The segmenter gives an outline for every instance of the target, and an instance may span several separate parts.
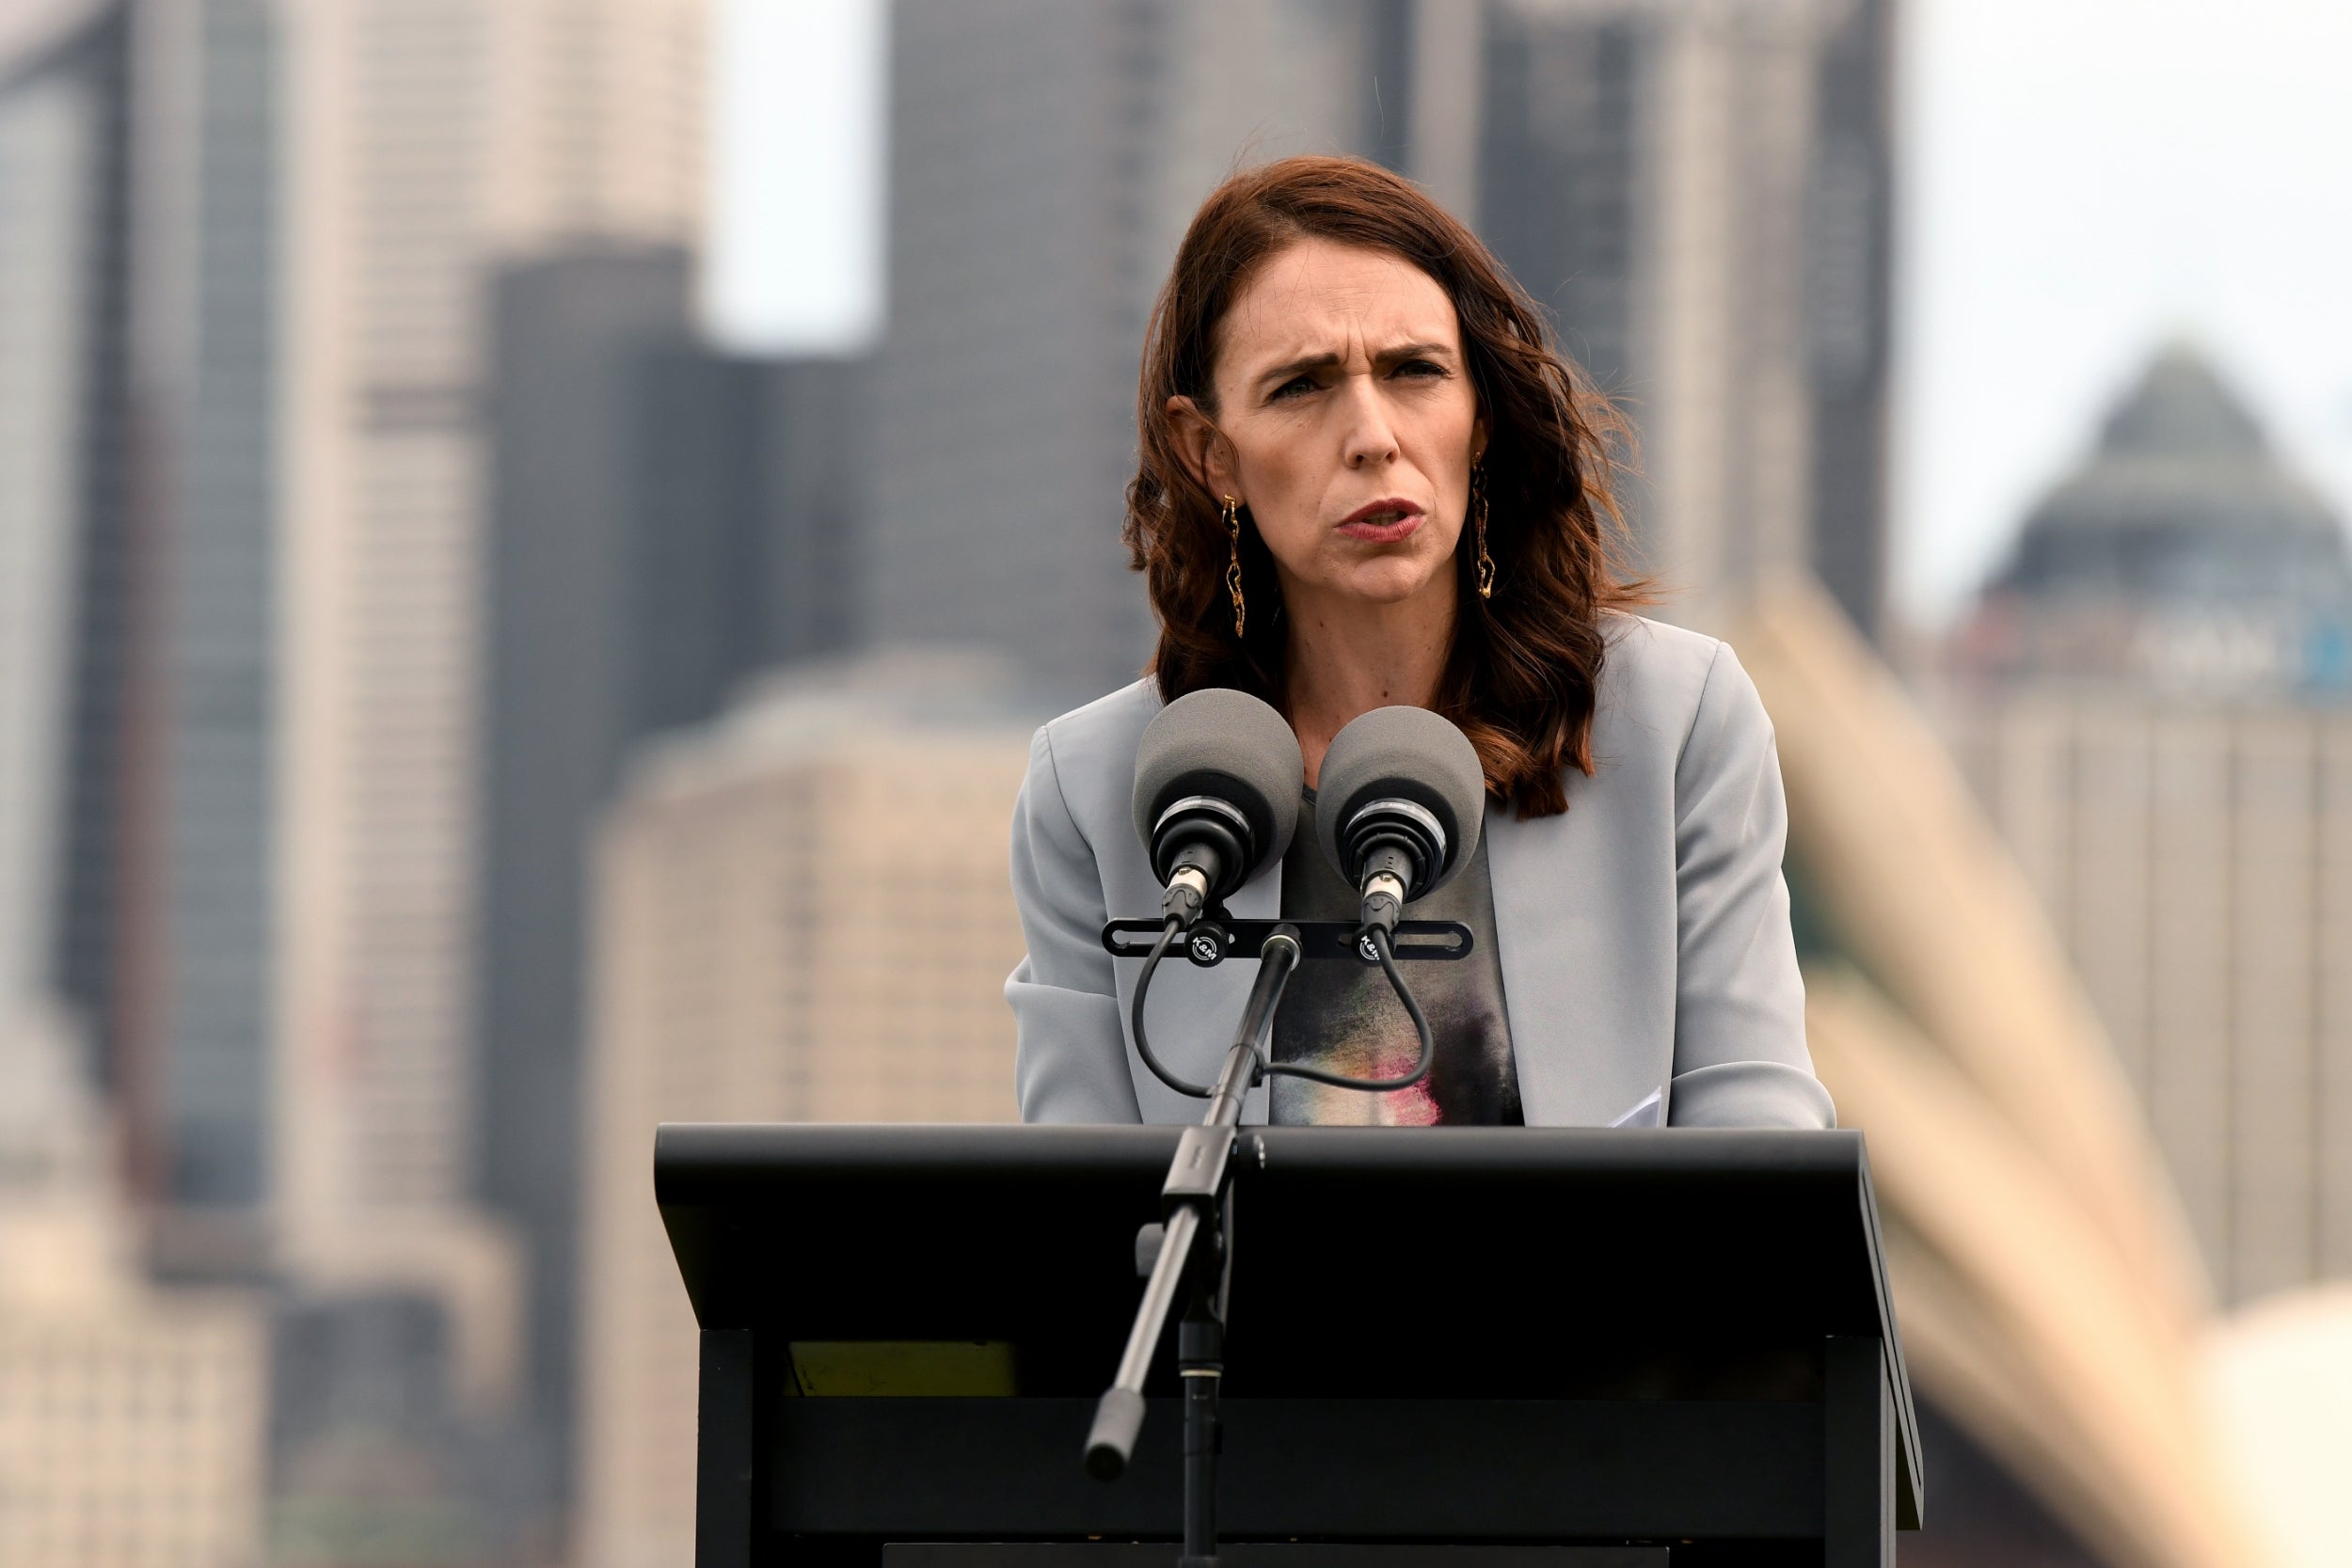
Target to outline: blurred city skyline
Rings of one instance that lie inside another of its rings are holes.
[[[2161,345],[2193,342],[2251,404],[2293,467],[2321,487],[2339,514],[2352,513],[2352,186],[2329,175],[2352,161],[2352,119],[2340,112],[2339,65],[2352,55],[2352,8],[2314,0],[2249,0],[2226,10],[2192,0],[1917,0],[1906,8],[1899,44],[1899,183],[1889,604],[1916,631],[1942,630],[1986,581],[2037,499],[2088,451],[2100,422]],[[854,353],[878,341],[888,307],[882,283],[887,0],[722,0],[705,317],[723,342],[774,351]]]
[[[2352,312],[2344,117],[2326,77],[2352,54],[2352,11],[2256,0],[2220,27],[2186,2],[1873,0],[0,0],[0,1561],[82,1528],[130,1446],[168,1430],[142,1502],[200,1565],[623,1568],[684,1560],[692,1532],[693,1321],[644,1180],[657,1119],[1010,1118],[1014,1028],[1000,990],[1022,947],[1002,836],[1039,720],[1135,677],[1152,621],[1117,537],[1145,313],[1195,206],[1232,166],[1316,150],[1359,154],[1421,182],[1515,269],[1642,432],[1625,510],[1669,619],[1730,638],[1773,717],[1790,807],[1789,874],[1823,1082],[1871,1144],[1940,1502],[1909,1567],[2244,1568],[2260,1558],[2201,1396],[2212,1338],[2308,1305],[2352,1378]],[[2273,1438],[2318,1407],[2266,1394],[2239,1414]],[[24,1454],[54,1452],[37,1515],[9,1513]],[[8,1434],[35,1384],[91,1390]]]

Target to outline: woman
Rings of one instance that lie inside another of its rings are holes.
[[[1210,197],[1187,231],[1151,323],[1138,402],[1140,468],[1129,490],[1125,538],[1161,626],[1150,676],[1041,729],[1013,821],[1012,880],[1030,950],[1006,988],[1019,1022],[1019,1099],[1029,1121],[1191,1121],[1200,1110],[1144,1069],[1126,1030],[1138,960],[1111,958],[1098,937],[1107,917],[1152,914],[1159,894],[1128,814],[1140,734],[1164,703],[1203,687],[1235,687],[1274,704],[1300,740],[1310,800],[1324,752],[1350,719],[1383,705],[1419,704],[1454,720],[1479,751],[1490,799],[1476,861],[1406,915],[1464,921],[1477,939],[1468,960],[1406,968],[1438,1037],[1436,1068],[1416,1088],[1373,1096],[1282,1078],[1254,1092],[1254,1119],[1324,1121],[1828,1127],[1833,1107],[1810,1068],[1781,860],[1786,818],[1772,729],[1752,686],[1726,645],[1630,614],[1641,594],[1619,570],[1607,449],[1614,416],[1550,346],[1539,315],[1477,238],[1403,179],[1355,159],[1291,158],[1236,176]],[[1274,1028],[1274,1055],[1385,1078],[1419,1054],[1415,1033],[1377,968],[1311,962],[1293,982]],[[1164,966],[1151,997],[1153,1049],[1176,1074],[1206,1082],[1221,1057],[1256,966],[1239,961],[1205,971]],[[1351,918],[1356,905],[1302,827],[1287,854],[1228,901],[1235,917]]]

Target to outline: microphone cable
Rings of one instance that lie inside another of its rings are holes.
[[[1376,959],[1414,1025],[1420,1043],[1420,1055],[1413,1069],[1402,1077],[1381,1080],[1356,1078],[1302,1064],[1272,1062],[1259,1052],[1251,1086],[1270,1076],[1288,1076],[1340,1088],[1370,1092],[1387,1092],[1412,1087],[1426,1078],[1435,1061],[1434,1032],[1397,967],[1387,928],[1373,923],[1361,934],[1371,942]],[[1175,1075],[1159,1061],[1149,1044],[1144,1019],[1146,998],[1156,967],[1184,927],[1181,917],[1170,916],[1139,974],[1131,1012],[1131,1024],[1137,1050],[1147,1068],[1167,1086],[1190,1098],[1208,1099],[1215,1093],[1213,1086],[1196,1085]]]
[[[1155,1057],[1147,1038],[1144,1015],[1149,988],[1157,966],[1186,925],[1182,914],[1170,914],[1138,977],[1131,1012],[1131,1024],[1138,1053],[1149,1069],[1167,1086],[1189,1098],[1209,1099],[1214,1093],[1213,1087],[1195,1085],[1173,1074]],[[1258,1075],[1253,1073],[1253,1087]]]

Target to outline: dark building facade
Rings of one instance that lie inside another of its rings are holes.
[[[478,1028],[483,1046],[481,1196],[519,1229],[528,1250],[531,1402],[558,1472],[568,1464],[573,1386],[586,859],[594,824],[632,746],[651,733],[709,718],[742,676],[768,665],[840,649],[857,633],[854,546],[860,531],[862,369],[847,362],[746,359],[708,350],[691,336],[691,260],[676,250],[611,250],[564,255],[506,272],[494,285],[491,420],[494,458],[489,531]]]
[[[1141,0],[1028,0],[979,8],[946,0],[914,0],[893,12],[887,334],[879,367],[871,623],[882,640],[977,642],[1014,654],[1042,681],[1080,699],[1133,679],[1148,649],[1148,611],[1117,542],[1133,446],[1133,384],[1141,326],[1134,255],[1151,182],[1148,155],[1156,8]]]
[[[280,19],[270,0],[205,0],[176,19],[193,45],[171,63],[182,80],[141,84],[140,101],[186,105],[183,123],[157,123],[141,140],[154,178],[196,194],[183,208],[158,189],[151,235],[158,272],[138,307],[143,359],[135,415],[155,547],[152,711],[157,794],[151,847],[155,1015],[125,1037],[130,1052],[152,1059],[163,1108],[158,1156],[164,1189],[173,1209],[254,1220],[270,1197],[272,841],[275,754],[278,329]]]

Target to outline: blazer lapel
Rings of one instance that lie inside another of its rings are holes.
[[[1588,795],[1565,815],[1527,821],[1490,809],[1484,826],[1494,900],[1494,923],[1522,1106],[1530,1125],[1610,1126],[1655,1094],[1661,1096],[1671,1063],[1672,1017],[1638,1018],[1654,990],[1627,973],[1626,924],[1641,924],[1639,914],[1605,890],[1628,885],[1609,873],[1627,848],[1602,832],[1605,814]],[[1641,1049],[1663,1039],[1666,1050]]]

